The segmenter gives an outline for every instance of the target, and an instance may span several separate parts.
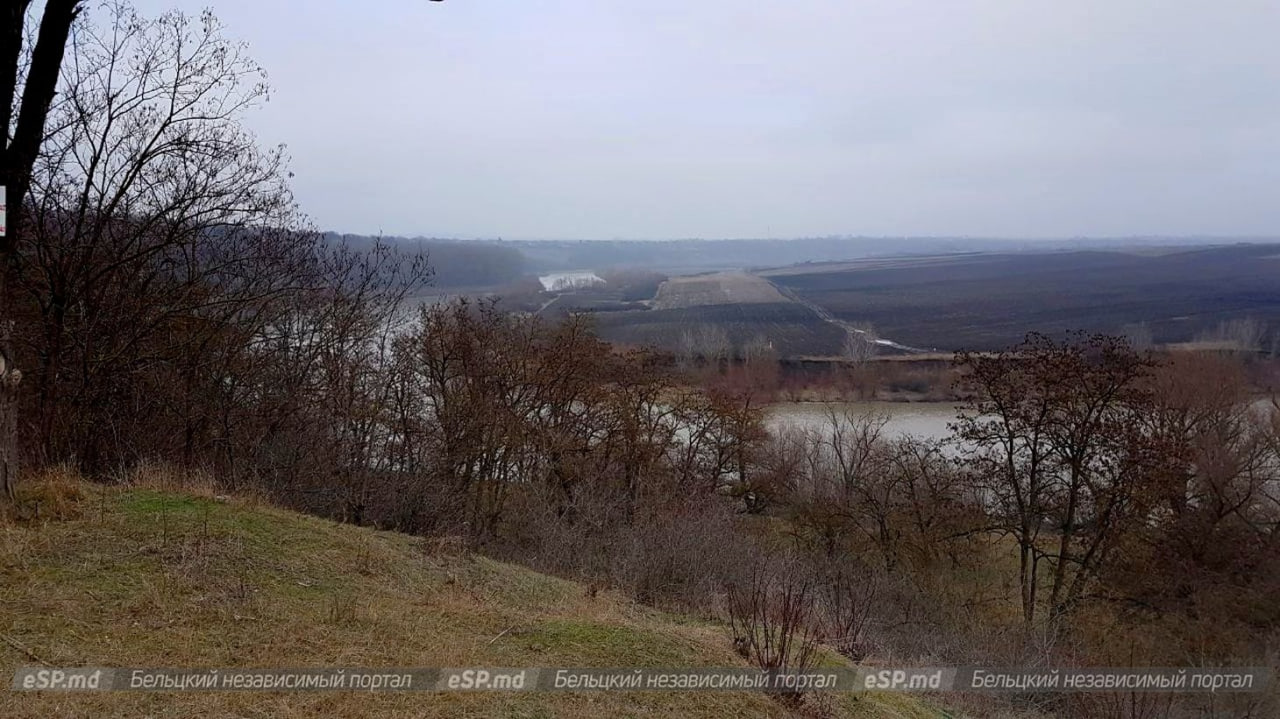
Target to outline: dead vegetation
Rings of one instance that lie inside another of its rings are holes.
[[[23,483],[28,491],[55,486],[78,488],[79,516],[34,525],[8,522],[0,526],[0,672],[35,663],[57,666],[747,666],[732,650],[723,626],[651,610],[609,590],[588,592],[583,586],[477,556],[443,552],[424,540],[295,514],[235,496],[220,500],[174,487],[172,479],[136,473],[128,485],[90,485],[63,471]],[[641,694],[360,694],[354,693],[10,694],[0,707],[0,716],[94,715],[237,716],[509,716],[514,712],[573,717],[613,713],[783,716],[784,707],[757,693]],[[859,705],[869,717],[933,716],[926,708],[908,699],[869,695]]]

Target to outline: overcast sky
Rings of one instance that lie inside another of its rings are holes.
[[[195,12],[208,4],[269,72],[273,98],[248,121],[264,142],[289,145],[297,197],[318,226],[341,231],[414,235],[525,238],[785,237],[840,234],[1009,236],[1280,235],[1280,3],[1273,0],[541,0],[139,0],[147,15],[176,6]]]

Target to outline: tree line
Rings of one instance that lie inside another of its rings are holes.
[[[510,286],[525,277],[527,263],[523,254],[515,247],[495,242],[354,235],[327,232],[323,234],[325,243],[344,246],[357,251],[370,251],[379,246],[389,246],[406,255],[421,255],[429,257],[433,273],[432,287],[437,288],[489,288]]]

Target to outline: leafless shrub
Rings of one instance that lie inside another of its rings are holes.
[[[645,604],[710,616],[718,612],[723,585],[749,575],[748,558],[756,553],[756,541],[739,525],[742,520],[724,498],[716,496],[688,497],[680,503],[662,504],[649,499],[631,522],[620,517],[617,502],[602,498],[578,502],[572,524],[557,516],[551,505],[518,497],[511,505],[502,535],[485,549],[492,554],[587,583],[616,589]]]
[[[822,641],[855,662],[863,660],[869,653],[868,631],[874,616],[881,577],[866,568],[857,567],[851,562],[842,561],[819,571],[816,578],[816,620]]]
[[[730,584],[727,589],[728,617],[735,647],[754,664],[763,670],[782,672],[803,672],[813,667],[818,657],[818,632],[814,629],[815,609],[815,589],[813,580],[794,565],[781,567],[771,566],[769,561],[761,561],[752,571],[749,581],[744,584]]]
[[[625,530],[621,539],[621,553],[611,571],[615,583],[641,601],[670,608],[707,613],[713,612],[719,589],[728,581],[737,581],[747,570],[745,559],[755,552],[751,541],[736,525],[736,517],[720,508],[706,507],[707,512],[682,512],[658,517]]]

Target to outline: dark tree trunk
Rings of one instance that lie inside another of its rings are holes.
[[[19,83],[18,75],[26,14],[31,0],[8,0],[0,12],[0,130],[0,184],[7,188],[7,231],[0,238],[0,490],[5,498],[12,499],[17,470],[18,446],[18,391],[21,375],[17,368],[12,340],[13,330],[11,282],[17,243],[23,229],[24,205],[34,163],[38,155],[48,113],[56,92],[59,74],[71,26],[80,11],[83,0],[50,0],[46,3],[24,86],[16,126],[13,120],[13,109]]]
[[[12,357],[11,344],[11,322],[0,314],[0,493],[0,501],[11,501],[14,497],[14,485],[16,481],[17,461],[17,390],[21,375],[8,359]],[[0,270],[0,300],[5,299],[6,284],[4,280],[4,272]],[[6,301],[1,307],[8,308]]]

